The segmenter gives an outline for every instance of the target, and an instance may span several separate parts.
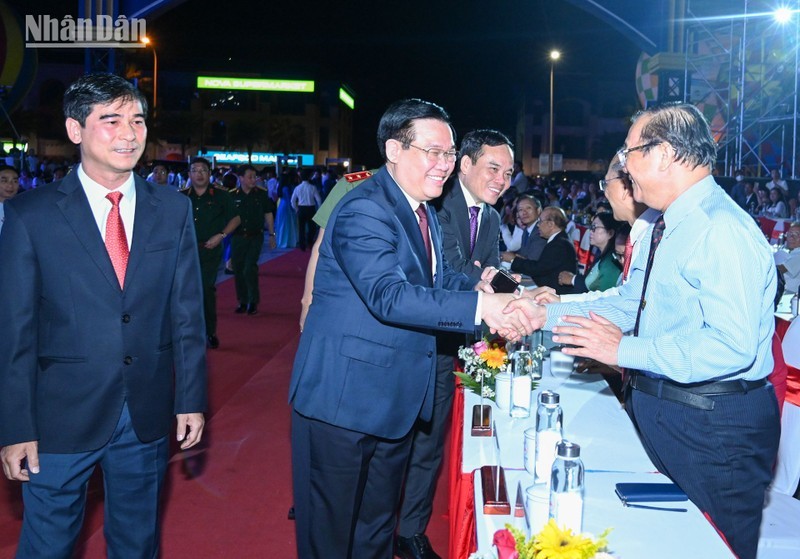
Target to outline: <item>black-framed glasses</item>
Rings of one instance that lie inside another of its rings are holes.
[[[659,140],[655,140],[634,147],[628,148],[620,148],[617,152],[617,156],[619,160],[621,166],[625,167],[626,163],[628,154],[632,152],[647,149],[663,143],[663,141]]]
[[[599,229],[606,230],[608,229],[600,225],[592,225],[588,227],[589,230],[593,232]]]
[[[624,261],[625,257],[624,251],[623,253],[622,253],[614,251],[611,256],[618,262],[620,262]]]
[[[437,162],[439,159],[443,158],[445,162],[450,163],[454,162],[457,158],[457,152],[454,150],[443,150],[439,148],[423,148],[410,144],[408,145],[425,153],[428,160],[432,162]]]
[[[607,180],[606,179],[602,179],[598,181],[599,187],[601,193],[604,193],[610,182],[616,180],[621,180],[625,177],[619,176],[615,177]]]

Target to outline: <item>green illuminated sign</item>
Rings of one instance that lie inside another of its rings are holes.
[[[219,77],[199,76],[197,79],[197,85],[198,89],[244,90],[253,91],[273,91],[303,93],[313,93],[315,89],[315,82],[307,80],[294,80],[264,79],[229,77]]]
[[[341,87],[339,90],[339,99],[347,106],[352,109],[354,109],[355,102],[353,97],[349,94]]]

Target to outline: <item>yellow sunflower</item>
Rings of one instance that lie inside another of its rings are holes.
[[[535,544],[537,551],[536,559],[588,559],[594,556],[600,546],[591,539],[580,535],[574,535],[570,529],[560,529],[552,518],[536,537]]]
[[[507,357],[505,351],[502,349],[494,347],[486,350],[479,355],[480,359],[490,367],[495,368],[501,368],[506,361]]]

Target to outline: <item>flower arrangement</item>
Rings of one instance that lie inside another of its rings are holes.
[[[460,347],[458,351],[458,357],[463,363],[463,371],[454,371],[454,374],[460,378],[463,385],[476,394],[481,395],[481,380],[483,380],[483,398],[495,398],[495,392],[496,376],[501,373],[510,372],[509,357],[505,339],[500,338],[489,340],[483,338],[474,344]],[[545,348],[539,344],[531,353],[534,366],[538,366],[541,362],[544,354]],[[532,383],[532,389],[536,389],[537,383]]]
[[[474,344],[467,346],[461,346],[458,351],[458,357],[463,361],[463,372],[455,370],[454,374],[460,378],[463,385],[468,389],[481,396],[481,380],[483,380],[483,397],[490,398],[495,398],[495,379],[498,373],[508,372],[508,357],[505,340],[500,339],[489,341],[485,337]]]
[[[494,543],[497,549],[499,559],[614,559],[607,551],[607,537],[611,530],[606,530],[596,539],[586,534],[573,534],[572,530],[559,528],[552,518],[540,532],[531,538],[526,538],[525,534],[520,530],[508,524],[505,529],[496,531],[494,538]],[[479,555],[475,554],[475,559],[480,559]]]

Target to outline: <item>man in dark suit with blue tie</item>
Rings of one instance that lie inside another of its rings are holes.
[[[462,140],[457,174],[447,183],[443,196],[434,201],[443,236],[442,249],[445,260],[454,269],[467,275],[477,283],[486,267],[499,267],[499,238],[500,216],[493,206],[509,187],[514,165],[512,144],[504,134],[495,130],[482,129],[467,133]],[[440,333],[437,337],[437,368],[432,417],[430,421],[419,421],[415,430],[399,521],[396,554],[403,559],[439,559],[425,533],[431,514],[436,482],[442,458],[446,423],[450,413],[454,391],[454,362],[459,346],[465,344],[465,335],[456,333]]]
[[[169,449],[167,435],[175,415],[181,448],[193,447],[201,439],[206,403],[206,366],[199,265],[191,209],[188,200],[179,194],[150,184],[132,173],[146,142],[146,101],[138,90],[122,78],[109,74],[88,74],[70,86],[64,96],[67,136],[80,147],[81,164],[61,181],[41,187],[8,203],[0,250],[0,317],[6,331],[0,340],[0,453],[5,476],[23,482],[24,516],[17,558],[71,558],[81,526],[89,478],[98,464],[103,469],[105,490],[105,536],[110,557],[155,558],[159,550],[158,508]]]
[[[424,203],[439,196],[456,160],[454,137],[447,113],[435,104],[415,99],[394,103],[381,118],[377,142],[386,165],[342,199],[332,213],[319,253],[312,300],[295,360],[288,398],[293,407],[292,431],[293,477],[298,554],[301,559],[330,557],[366,559],[391,557],[396,513],[416,419],[429,420],[433,404],[436,360],[434,331],[473,332],[482,319],[493,328],[509,329],[513,338],[526,332],[517,314],[503,314],[503,309],[513,296],[474,291],[473,287],[489,290],[488,275],[478,283],[449,268],[441,251],[441,231],[435,213]]]

